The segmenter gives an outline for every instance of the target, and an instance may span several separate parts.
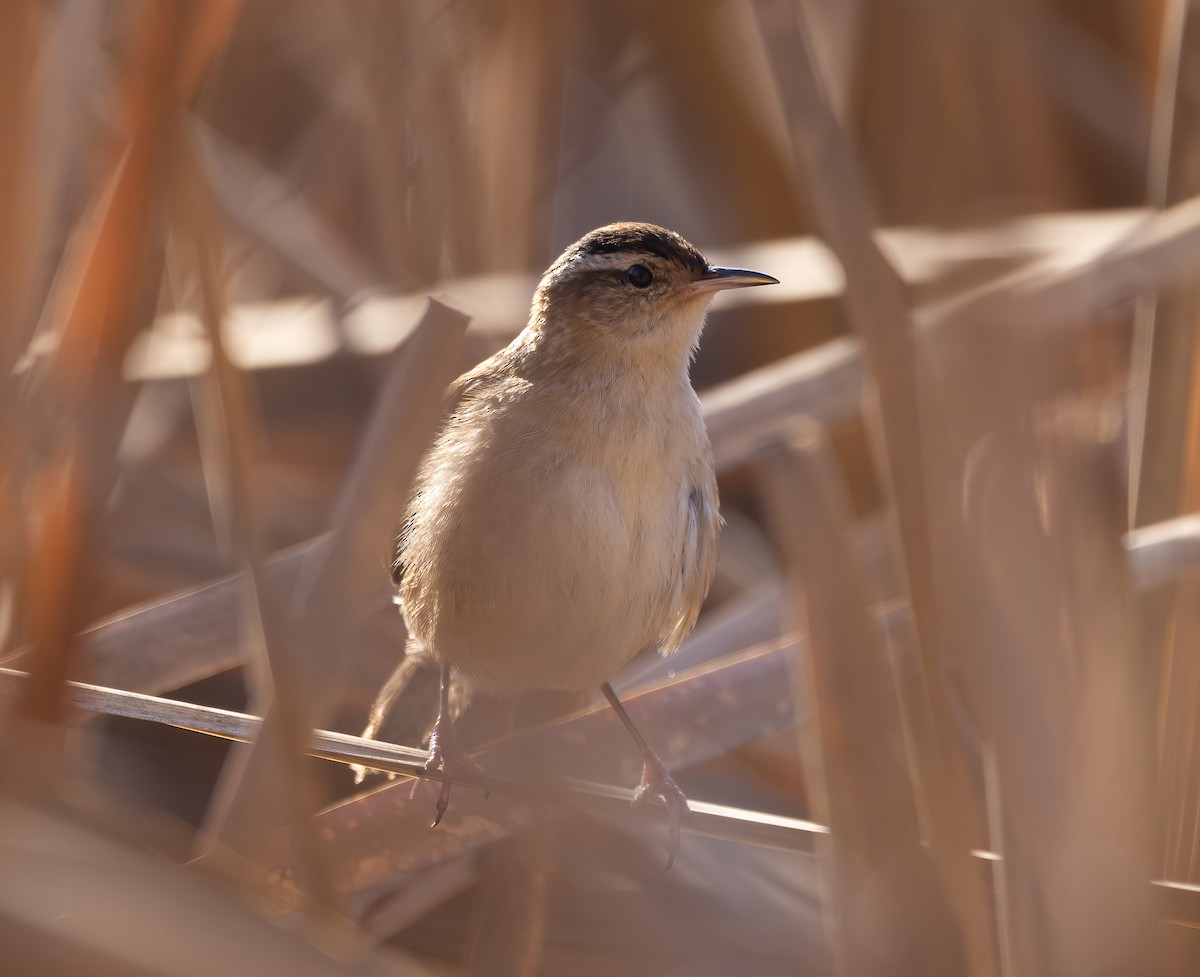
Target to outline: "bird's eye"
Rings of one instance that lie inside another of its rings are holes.
[[[626,276],[629,282],[636,288],[646,288],[653,282],[653,274],[648,268],[640,264],[634,264],[627,269]]]

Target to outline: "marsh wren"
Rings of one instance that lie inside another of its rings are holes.
[[[440,664],[440,709],[430,741],[429,768],[443,772],[435,826],[445,813],[454,776],[484,774],[457,741],[449,704],[451,669],[473,690],[509,694],[538,689],[578,690],[599,687],[635,741],[646,764],[633,804],[660,802],[667,808],[670,856],[673,860],[687,799],[631,721],[607,680],[641,649],[675,652],[694,625],[714,574],[720,521],[712,452],[688,370],[711,298],[722,289],[777,283],[773,277],[746,270],[714,267],[680,235],[647,223],[617,223],[595,230],[571,246],[549,267],[536,289],[528,324],[509,346],[463,376],[451,387],[449,417],[421,465],[395,545],[392,566],[411,646],[431,653]]]

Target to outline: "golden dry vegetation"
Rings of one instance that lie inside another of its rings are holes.
[[[6,974],[815,975],[1190,975],[1200,964],[1200,346],[1196,339],[1200,217],[1200,24],[1184,0],[735,0],[585,3],[538,0],[5,0],[0,38],[0,574],[0,940]],[[520,329],[537,274],[565,245],[593,226],[628,217],[670,225],[722,262],[755,267],[783,281],[717,303],[694,368],[720,472],[725,528],[717,580],[697,630],[673,660],[636,660],[618,680],[632,713],[694,801],[679,861],[663,872],[660,825],[626,814],[639,758],[602,702],[547,695],[466,703],[462,731],[494,779],[492,797],[459,785],[443,825],[429,829],[437,783],[420,774],[435,685],[417,666],[378,744],[355,738],[404,644],[384,571],[389,536],[449,381]],[[397,774],[354,785],[351,762]]]

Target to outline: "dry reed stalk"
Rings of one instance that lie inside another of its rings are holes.
[[[85,592],[91,549],[109,484],[124,399],[118,389],[121,357],[145,312],[156,261],[158,229],[153,212],[164,166],[165,134],[175,103],[177,56],[183,48],[188,12],[159,5],[140,26],[133,41],[122,91],[125,135],[115,148],[115,161],[108,182],[81,232],[56,294],[57,350],[35,394],[55,401],[68,418],[48,446],[41,476],[29,487],[55,486],[49,495],[28,499],[35,517],[35,537],[28,543],[32,641],[31,680],[23,702],[24,716],[52,724],[63,719],[63,688],[73,655],[74,635],[83,621],[78,593]]]
[[[378,558],[393,526],[397,501],[405,496],[397,487],[407,485],[442,413],[441,394],[453,376],[465,320],[433,302],[425,318],[398,356],[372,423],[362,442],[358,459],[333,517],[330,545],[310,550],[292,595],[290,624],[292,687],[278,690],[267,712],[262,740],[248,751],[236,751],[236,766],[218,800],[219,819],[230,827],[218,829],[219,838],[236,838],[239,850],[249,852],[261,845],[266,825],[258,820],[265,801],[277,791],[276,749],[289,749],[296,758],[302,754],[301,730],[321,724],[330,709],[340,676],[339,655],[331,652],[357,634],[356,622],[378,572]]]
[[[0,386],[4,407],[3,417],[7,423],[13,400],[12,371],[31,333],[32,280],[35,276],[34,259],[37,252],[24,246],[28,235],[32,237],[35,214],[30,214],[37,192],[35,123],[40,91],[37,82],[37,5],[31,0],[18,0],[8,11],[7,25],[0,43],[0,128],[6,135],[0,155],[0,219],[9,230],[0,243],[0,315],[5,326],[0,331],[0,372],[5,380]],[[12,435],[5,436],[5,443],[11,443]]]
[[[475,90],[463,87],[463,43],[479,43],[488,30],[478,11],[445,2],[419,22],[417,13],[403,24],[414,32],[406,38],[403,57],[389,68],[388,102],[401,108],[389,127],[391,151],[396,159],[405,161],[404,178],[399,190],[405,200],[403,251],[407,265],[424,284],[439,280],[448,270],[454,273],[489,268],[489,258],[483,251],[478,217],[485,205],[480,166],[474,159],[475,154],[498,151],[499,147],[478,145],[466,110]]]
[[[688,169],[703,201],[704,218],[746,240],[763,240],[794,233],[803,215],[802,198],[789,170],[789,160],[773,114],[776,109],[763,64],[761,44],[745,6],[699,6],[684,17],[678,5],[658,4],[648,8],[636,7],[641,23],[637,31],[656,70],[656,86],[667,107],[662,119],[672,142],[684,148],[677,165]],[[696,139],[696,133],[708,133],[715,119],[723,119],[722,138]],[[703,158],[703,166],[692,165],[696,158]]]
[[[281,180],[200,120],[192,119],[190,127],[200,149],[206,174],[214,195],[228,219],[299,271],[317,287],[347,302],[357,299],[375,285],[375,279],[359,258],[333,236],[317,215]]]
[[[1000,18],[993,15],[977,26],[980,38],[989,44],[997,19],[1002,29],[1014,33],[1014,46],[1036,63],[1035,76],[1054,114],[1061,115],[1084,128],[1097,146],[1105,168],[1130,187],[1142,182],[1147,169],[1147,140],[1149,121],[1143,81],[1130,64],[1129,49],[1153,35],[1143,25],[1150,19],[1133,6],[1121,4],[1097,11],[1095,23],[1073,22],[1052,5],[1023,2],[1003,6]],[[1108,33],[1109,37],[1096,37],[1098,25],[1107,15],[1118,21]],[[1112,51],[1107,44],[1114,36],[1122,41],[1120,53]],[[1061,171],[1065,154],[1059,153],[1054,160]]]
[[[1135,585],[1140,592],[1151,591],[1190,575],[1200,564],[1200,516],[1184,515],[1126,533],[1125,544]],[[1146,600],[1154,600],[1157,595],[1150,594]]]
[[[21,532],[21,461],[26,455],[28,434],[17,419],[17,385],[13,377],[16,363],[33,330],[33,284],[36,273],[38,216],[34,205],[38,188],[34,132],[39,87],[36,83],[36,4],[28,0],[13,4],[0,46],[0,129],[7,134],[0,152],[0,225],[8,229],[0,242],[0,349],[0,469],[0,576],[4,580],[0,593],[7,608],[0,630],[0,655],[22,637],[27,600],[19,569],[25,557],[25,541]]]
[[[985,1],[949,8],[927,1],[899,6],[876,4],[862,21],[858,83],[850,130],[863,154],[878,207],[887,221],[954,226],[979,213],[1038,208],[1047,200],[1080,201],[1082,188],[1094,180],[1088,169],[1071,158],[1077,142],[1068,138],[1067,113],[1056,106],[1054,96],[1060,87],[1074,95],[1075,107],[1091,106],[1090,93],[1082,90],[1078,73],[1059,86],[1054,75],[1072,62],[1091,66],[1077,45],[1061,50],[1066,29],[1053,32],[1041,24],[1054,14],[1039,10],[1051,4]],[[1118,88],[1126,97],[1106,106],[1110,120],[1129,107],[1129,94]],[[1016,60],[1026,66],[1020,77],[1014,77],[1010,67]],[[1125,144],[1136,143],[1135,131],[1125,131]],[[1097,65],[1094,73],[1110,78],[1106,65]],[[1137,149],[1125,149],[1126,160]]]
[[[473,95],[477,116],[471,131],[475,149],[467,155],[477,165],[481,207],[473,216],[480,253],[489,269],[526,268],[537,265],[550,250],[548,212],[540,193],[548,160],[555,160],[561,125],[562,100],[565,90],[563,41],[573,29],[578,13],[569,5],[546,4],[540,0],[516,0],[491,11],[490,23],[479,24],[481,46]],[[530,48],[525,40],[536,36],[540,43]]]
[[[86,591],[87,553],[97,537],[97,522],[114,475],[113,457],[128,398],[120,389],[120,362],[137,325],[145,318],[161,259],[155,208],[166,161],[167,130],[178,98],[193,94],[181,88],[175,56],[191,52],[193,64],[192,84],[199,84],[200,68],[210,54],[204,32],[185,41],[184,34],[192,19],[190,11],[155,9],[136,31],[122,90],[124,137],[114,148],[115,163],[103,193],[96,201],[60,279],[53,313],[58,342],[53,359],[30,393],[33,398],[48,398],[70,416],[55,432],[45,431],[50,441],[44,470],[31,487],[52,486],[50,494],[31,503],[42,519],[35,531],[46,534],[29,546],[31,627],[35,681],[30,684],[24,707],[26,716],[52,722],[61,718],[60,690],[68,670],[76,632],[83,619],[78,593]]]
[[[345,21],[344,32],[347,50],[347,71],[337,105],[347,107],[362,141],[364,196],[370,204],[365,223],[377,269],[383,280],[408,289],[416,287],[415,267],[407,260],[405,236],[410,225],[405,209],[405,193],[396,173],[403,168],[403,115],[386,99],[391,79],[404,55],[396,56],[396,50],[404,47],[405,34],[370,10],[352,6],[341,6],[338,11]]]
[[[195,154],[179,130],[176,218],[195,264],[203,320],[211,351],[211,367],[194,392],[198,430],[217,531],[243,568],[240,635],[248,653],[251,694],[257,712],[275,711],[275,725],[265,733],[263,750],[269,751],[278,779],[268,801],[237,822],[219,805],[226,795],[218,789],[218,800],[211,810],[202,848],[216,840],[244,856],[259,851],[278,824],[295,824],[295,857],[314,918],[327,919],[334,917],[334,895],[327,861],[310,821],[319,804],[315,785],[303,758],[307,741],[305,685],[291,651],[295,645],[290,635],[282,593],[275,589],[265,570],[260,519],[263,495],[256,470],[262,453],[262,424],[252,405],[246,382],[230,363],[222,334],[225,311],[221,273],[222,262],[211,217],[212,203]],[[226,767],[226,776],[236,781],[241,772],[234,762]]]
[[[467,971],[473,977],[533,977],[540,972],[545,942],[552,878],[561,859],[561,834],[556,825],[549,825],[541,831],[521,834],[488,849],[481,860],[482,888]]]
[[[1190,284],[1142,301],[1138,308],[1131,371],[1131,520],[1135,528],[1167,524],[1177,516],[1193,514],[1200,503],[1200,347],[1195,338],[1200,292]],[[1200,593],[1194,577],[1170,584],[1146,596],[1142,608],[1139,637],[1148,664],[1159,668],[1160,683],[1157,724],[1159,775],[1157,792],[1161,877],[1186,883],[1197,881],[1200,850],[1196,840],[1200,817],[1195,762],[1200,746],[1195,717],[1200,695],[1200,658],[1194,648],[1200,625],[1197,607]],[[1200,59],[1194,54],[1200,23],[1191,4],[1169,2],[1163,23],[1147,197],[1152,206],[1167,207],[1198,191],[1195,159],[1200,131],[1195,102],[1200,91]],[[1176,973],[1192,972],[1200,958],[1193,934],[1198,915],[1194,906],[1185,924],[1165,928],[1162,961]]]
[[[133,718],[241,742],[253,741],[261,727],[262,718],[220,709],[70,681],[68,688],[73,706],[105,715]],[[811,838],[830,832],[826,825],[694,800],[687,833],[786,851],[812,853]],[[437,777],[425,771],[425,751],[317,729],[307,750],[309,755],[345,764],[364,763],[375,769],[412,777]],[[517,804],[570,805],[576,809],[608,817],[618,817],[628,803],[630,791],[579,780],[565,782],[561,791],[510,781],[493,782],[498,795],[512,797]],[[1156,880],[1153,888],[1160,918],[1185,923],[1195,915],[1199,898],[1196,887]],[[419,905],[427,911],[439,901],[437,896],[414,897],[412,891],[405,891],[400,900],[407,908],[396,907],[409,921]],[[0,692],[16,696],[28,678],[27,673],[0,668]],[[981,849],[973,854],[987,864],[1003,861],[996,853]],[[889,633],[898,622],[890,613],[879,621]],[[461,878],[462,868],[446,867],[447,878]],[[427,871],[441,871],[435,862]]]
[[[767,438],[780,435],[797,416],[807,416],[829,425],[843,423],[855,417],[860,409],[864,373],[859,344],[849,337],[834,340],[808,351],[784,359],[704,392],[701,400],[718,470],[724,472],[752,461]]]
[[[714,662],[747,648],[763,645],[782,636],[781,618],[782,586],[776,579],[722,604],[707,613],[678,652],[666,659],[656,656],[639,656],[622,669],[613,681],[614,689],[623,690],[658,681],[706,663]]]
[[[928,839],[966,951],[967,972],[976,977],[989,977],[996,972],[988,917],[991,908],[968,862],[970,824],[978,805],[968,782],[965,757],[941,683],[937,617],[934,600],[922,434],[919,421],[914,331],[905,287],[872,238],[874,222],[856,161],[822,94],[796,11],[785,4],[764,0],[757,7],[799,166],[803,168],[816,221],[843,265],[847,284],[844,300],[849,322],[861,338],[874,385],[874,407],[866,413],[876,452],[876,464],[890,500],[901,552],[896,564],[906,569],[906,584],[916,619],[931,737],[917,744],[917,785],[929,795],[917,802],[930,816]]]
[[[83,632],[80,638],[80,673],[91,682],[137,692],[158,693],[181,687],[243,664],[246,658],[240,635],[239,610],[240,576],[230,576],[182,593],[130,609]],[[309,551],[329,544],[327,535],[287,549],[266,559],[267,572],[280,592],[291,593]],[[18,655],[11,664],[24,668],[25,658]]]
[[[790,438],[763,457],[763,485],[768,514],[790,569],[793,615],[803,617],[809,637],[793,666],[797,674],[796,701],[808,703],[809,724],[801,724],[801,756],[806,758],[806,781],[817,819],[831,826],[827,870],[830,887],[833,935],[841,973],[854,974],[962,973],[952,919],[921,843],[913,773],[895,747],[906,740],[897,696],[897,684],[882,635],[868,610],[869,590],[863,570],[850,547],[847,507],[833,458],[817,424],[798,424]]]
[[[491,785],[499,800],[493,808],[489,797],[472,816],[473,823],[440,854],[421,851],[423,860],[410,864],[403,874],[408,876],[460,856],[479,846],[482,827],[498,838],[528,828],[567,807],[620,821],[627,813],[632,790],[566,777],[557,780],[521,781],[491,777]],[[73,706],[107,715],[120,716],[166,725],[244,743],[256,741],[264,724],[260,717],[190,703],[72,682],[67,685]],[[827,833],[829,829],[813,822],[694,800],[687,833],[791,851],[809,852],[812,835]],[[426,769],[427,752],[335,732],[315,730],[305,746],[307,755],[345,764],[360,763],[404,777],[437,780],[439,775]],[[26,673],[0,668],[0,692],[17,696],[30,676]],[[555,730],[557,736],[586,737],[594,714],[585,714]],[[348,799],[330,810],[357,805],[354,815],[392,819],[395,811],[374,811],[360,799]],[[345,876],[349,892],[396,881],[359,874]],[[782,658],[794,651],[792,641],[780,648],[764,649],[763,653]],[[525,734],[525,742],[537,745],[547,737],[536,732]],[[268,887],[242,874],[249,887],[266,891]],[[610,774],[593,762],[587,772]],[[464,781],[464,785],[482,789],[482,784]]]
[[[1132,520],[1137,528],[1193,513],[1200,504],[1200,345],[1196,339],[1200,292],[1195,287],[1183,287],[1140,304],[1131,374],[1133,423]],[[1200,626],[1196,608],[1200,593],[1195,582],[1184,580],[1149,596],[1143,612],[1141,638],[1153,662],[1162,664],[1158,728],[1160,757],[1159,815],[1163,841],[1162,876],[1184,882],[1195,882],[1200,855],[1195,838],[1200,817],[1194,765],[1199,743],[1194,716],[1200,696],[1200,658],[1193,648]],[[1200,20],[1191,4],[1171,3],[1164,27],[1148,197],[1152,205],[1165,208],[1199,191],[1194,163],[1200,131],[1195,107],[1200,90],[1200,59],[1193,50],[1200,33]]]
[[[995,764],[993,850],[1001,854],[1002,958],[1012,974],[1080,970],[1099,974],[1128,972],[1153,959],[1148,895],[1143,885],[1150,870],[1149,699],[1132,643],[1130,585],[1120,546],[1123,525],[1110,418],[1076,395],[1052,350],[1062,339],[1036,319],[988,320],[978,321],[973,335],[946,330],[925,345],[922,378],[929,393],[923,418],[930,436],[933,503],[941,514],[934,538],[938,593],[946,648],[955,650],[943,665],[956,676],[963,708]]]

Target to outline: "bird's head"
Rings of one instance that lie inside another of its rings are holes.
[[[741,269],[713,267],[696,248],[674,232],[649,223],[621,222],[596,229],[566,249],[544,274],[534,298],[532,322],[552,346],[566,345],[591,351],[591,355],[622,351],[641,357],[656,354],[672,358],[686,357],[698,341],[707,307],[716,292],[724,289],[778,283],[772,276]]]

